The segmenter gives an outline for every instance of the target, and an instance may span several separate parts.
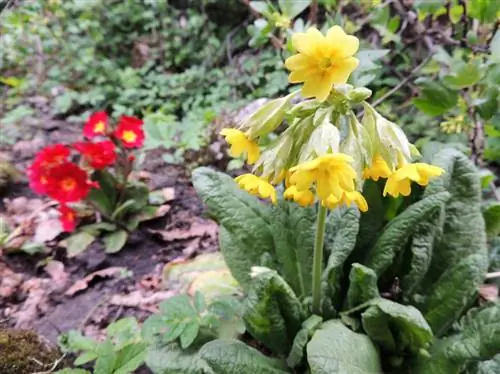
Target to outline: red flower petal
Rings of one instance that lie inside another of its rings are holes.
[[[76,226],[76,222],[77,212],[73,209],[64,204],[63,204],[59,206],[60,220],[63,230],[67,232],[71,232],[75,230]]]
[[[135,117],[129,116],[122,116],[119,121],[116,129],[114,133],[115,137],[119,139],[122,143],[125,148],[139,148],[143,146],[145,137],[143,129],[143,121]]]
[[[89,118],[84,126],[83,131],[83,135],[88,138],[92,138],[101,135],[106,135],[108,128],[108,116],[105,111],[100,111],[92,114]]]
[[[111,165],[116,161],[116,157],[115,146],[112,141],[108,140],[94,143],[76,143],[73,145],[76,150],[80,152],[87,163],[93,168],[99,170]]]
[[[88,176],[86,172],[75,164],[73,163],[67,162],[49,170],[47,177],[46,192],[53,199],[62,203],[79,201],[85,198],[88,194],[90,190],[90,186],[88,180]]]

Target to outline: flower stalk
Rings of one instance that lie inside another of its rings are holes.
[[[321,204],[318,204],[319,208],[318,211],[315,242],[313,259],[312,286],[312,312],[317,315],[321,315],[322,310],[321,305],[322,305],[321,298],[321,279],[323,268],[324,237],[326,224],[327,208]]]

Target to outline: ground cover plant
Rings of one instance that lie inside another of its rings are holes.
[[[175,373],[495,373],[500,371],[499,253],[500,211],[495,143],[498,120],[498,4],[485,1],[351,1],[333,0],[117,2],[49,1],[0,3],[0,81],[2,137],[0,151],[0,251],[0,365],[7,374],[19,372],[76,374]]]

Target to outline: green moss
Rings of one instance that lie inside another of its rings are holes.
[[[40,339],[34,331],[6,329],[0,329],[0,373],[5,374],[13,374],[30,373],[48,370],[60,356],[58,350],[50,347],[47,343]]]

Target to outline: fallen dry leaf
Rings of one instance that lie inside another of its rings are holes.
[[[215,238],[218,231],[218,227],[216,223],[212,221],[199,219],[199,220],[194,221],[188,229],[182,229],[176,228],[169,230],[151,230],[151,232],[158,234],[162,237],[162,239],[168,242],[178,240],[183,240],[190,239],[196,237],[202,237],[206,235],[210,237]]]
[[[54,288],[57,290],[61,290],[67,285],[69,278],[69,274],[65,270],[64,264],[59,261],[51,261],[44,267],[45,271],[49,274],[53,282]]]
[[[131,307],[135,307],[144,310],[149,311],[153,313],[158,311],[157,305],[161,302],[177,294],[170,290],[166,291],[162,291],[151,293],[144,292],[140,290],[136,290],[129,294],[123,295],[124,294],[113,295],[110,300],[110,304],[114,305]]]
[[[53,240],[57,238],[63,231],[63,229],[59,219],[57,218],[49,218],[40,221],[36,227],[35,232],[33,239],[33,242],[42,244]]]
[[[122,272],[127,269],[123,267],[111,267],[104,269],[91,273],[82,279],[77,281],[67,290],[64,295],[71,296],[80,291],[82,291],[88,288],[89,284],[94,278],[99,277],[101,278],[112,277]]]
[[[143,277],[142,277],[139,283],[140,287],[147,290],[154,290],[158,289],[161,283],[161,277],[156,274],[150,274]]]
[[[16,273],[11,270],[6,264],[0,263],[0,299],[4,298],[8,299],[16,293],[18,288],[21,284],[23,280],[22,274]]]
[[[34,278],[25,282],[21,287],[23,291],[28,294],[28,295],[21,308],[14,314],[16,321],[15,328],[26,328],[32,325],[33,321],[38,318],[39,311],[47,310],[48,294],[51,290],[51,282],[47,279]]]
[[[494,284],[482,284],[480,288],[479,293],[482,299],[486,301],[493,301],[493,302],[498,300],[499,290],[498,286]]]
[[[174,188],[172,187],[167,187],[162,189],[162,193],[165,200],[165,202],[169,202],[175,200],[176,196],[176,193]]]

